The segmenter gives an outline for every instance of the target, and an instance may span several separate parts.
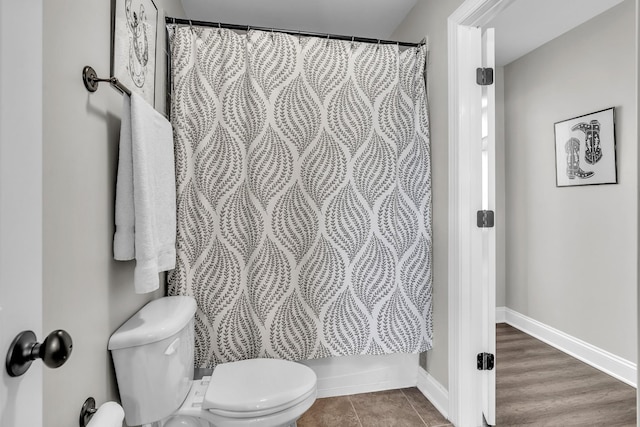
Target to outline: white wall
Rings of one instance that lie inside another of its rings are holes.
[[[393,40],[418,41],[427,35],[429,42],[429,63],[428,67],[430,120],[431,128],[433,212],[433,307],[434,335],[433,350],[427,353],[426,370],[443,386],[448,387],[448,218],[448,85],[447,18],[462,4],[464,0],[420,0],[391,37]]]
[[[42,425],[42,363],[36,360],[25,375],[11,378],[4,368],[4,358],[15,336],[23,330],[32,330],[42,340],[42,111],[42,1],[4,0],[0,2],[0,354],[2,362],[0,377],[0,426],[23,426],[38,427]],[[25,31],[25,21],[15,17],[28,17],[30,23],[29,30]],[[31,53],[25,58],[23,52]]]
[[[149,300],[162,295],[162,291],[149,295],[136,295],[133,290],[133,263],[113,262],[112,250],[114,195],[122,96],[114,89],[103,83],[97,92],[90,94],[83,86],[81,72],[84,65],[92,65],[100,77],[108,76],[110,68],[110,0],[92,1],[90,5],[81,0],[58,0],[44,2],[44,174],[44,256],[44,330],[67,329],[74,341],[73,353],[66,365],[56,370],[46,370],[44,376],[44,425],[48,427],[66,427],[76,425],[81,405],[87,397],[94,396],[98,403],[117,398],[117,390],[107,343],[110,334],[132,314]],[[155,0],[159,10],[158,56],[156,84],[156,108],[164,109],[164,76],[165,72],[164,9],[169,16],[183,17],[184,13],[179,0]]]
[[[621,4],[506,66],[505,72],[506,208],[507,213],[506,262],[506,306],[518,312],[633,362],[636,362],[636,299],[638,251],[638,180],[637,165],[638,155],[636,125],[635,1],[627,0]],[[616,128],[618,184],[556,188],[555,180],[554,122],[607,108],[616,106]]]

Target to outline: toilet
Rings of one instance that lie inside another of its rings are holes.
[[[126,423],[131,426],[151,424],[155,427],[273,427],[296,426],[296,420],[315,402],[317,378],[313,370],[299,363],[275,359],[252,359],[220,364],[216,366],[211,376],[206,376],[199,380],[194,380],[194,318],[196,310],[195,300],[188,296],[173,296],[152,300],[114,332],[109,341],[108,347],[111,352]]]

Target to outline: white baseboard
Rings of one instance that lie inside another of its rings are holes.
[[[636,364],[565,333],[506,307],[498,307],[496,311],[496,323],[504,322],[548,344],[633,387],[637,388],[637,368]]]
[[[307,360],[300,362],[313,369],[317,376],[317,397],[320,398],[355,394],[410,387],[416,386],[417,378],[416,367],[419,367],[418,354],[391,354],[376,356],[346,356]]]
[[[449,404],[448,391],[426,371],[422,368],[418,366],[417,387],[422,393],[445,418],[448,419],[448,408]]]

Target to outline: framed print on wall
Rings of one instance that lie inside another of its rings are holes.
[[[576,186],[598,184],[617,184],[617,178],[615,132],[615,120],[614,107],[555,123],[556,181],[557,187]]]
[[[155,106],[155,89],[156,43],[158,9],[152,0],[112,0],[112,41],[111,74],[133,92],[138,92],[150,105]]]

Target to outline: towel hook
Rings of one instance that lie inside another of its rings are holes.
[[[85,87],[89,92],[93,92],[97,91],[98,87],[98,83],[103,82],[109,82],[115,87],[123,93],[131,96],[131,91],[125,86],[115,77],[110,77],[106,79],[98,78],[97,74],[94,69],[90,66],[84,66],[82,74],[83,80]]]

